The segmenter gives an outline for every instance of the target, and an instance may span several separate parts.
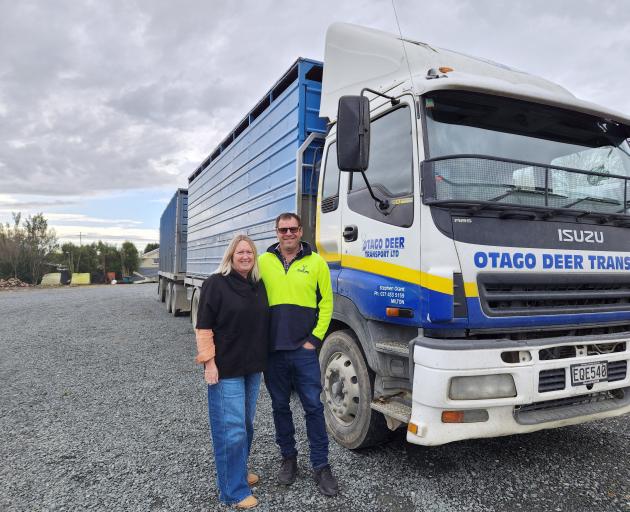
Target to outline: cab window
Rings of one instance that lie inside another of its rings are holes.
[[[372,198],[360,173],[352,173],[348,195],[348,206],[353,211],[382,222],[407,227],[413,223],[413,146],[411,117],[410,108],[406,105],[395,109],[371,121],[369,166],[365,174],[377,197],[388,200],[390,207],[386,210],[381,210]]]
[[[322,213],[332,212],[338,208],[339,200],[339,189],[340,171],[337,165],[337,158],[336,143],[332,143],[329,147],[327,152],[324,170],[324,175],[323,179],[321,209]]]

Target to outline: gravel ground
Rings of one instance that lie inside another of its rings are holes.
[[[172,318],[156,299],[155,285],[32,289],[0,292],[0,375],[3,393],[0,398],[0,510],[230,510],[218,503],[202,373],[193,363],[194,343],[189,318]],[[630,417],[520,436],[455,443],[431,449],[407,444],[402,433],[382,447],[353,452],[331,443],[331,460],[343,490],[338,498],[319,496],[310,476],[303,419],[297,422],[301,454],[299,479],[288,490],[273,483],[278,464],[269,399],[264,388],[260,396],[251,466],[263,477],[254,494],[262,501],[257,510],[441,511],[548,510],[553,511],[630,510]]]

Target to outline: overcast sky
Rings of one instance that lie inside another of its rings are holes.
[[[0,0],[0,221],[10,220],[10,211],[43,212],[61,239],[87,242],[98,239],[119,243],[129,238],[142,249],[147,242],[157,241],[159,217],[177,186],[186,187],[187,177],[298,56],[323,59],[325,31],[329,24],[341,20],[397,33],[391,1],[257,1],[221,2],[213,0],[84,1],[80,0]],[[630,0],[396,0],[403,36],[500,62],[560,83],[581,98],[630,114]]]

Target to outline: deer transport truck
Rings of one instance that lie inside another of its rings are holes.
[[[283,211],[297,211],[303,218],[305,237],[329,263],[335,300],[333,319],[319,355],[327,426],[338,443],[354,449],[385,439],[388,432],[404,425],[409,443],[435,445],[466,439],[524,433],[621,415],[630,411],[630,186],[629,117],[579,99],[552,82],[495,63],[366,28],[337,23],[328,29],[324,63],[299,58],[189,177],[187,251],[183,284],[162,273],[159,290],[178,289],[192,306],[171,307],[175,312],[189,309],[194,323],[200,285],[217,267],[228,242],[236,232],[249,234],[262,252],[275,241],[274,218]]]

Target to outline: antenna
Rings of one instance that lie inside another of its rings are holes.
[[[410,67],[409,59],[408,58],[400,25],[395,5],[395,0],[391,0],[399,33],[402,47],[404,55],[407,65],[411,83],[412,91],[415,92],[415,86],[413,82],[413,79]]]

